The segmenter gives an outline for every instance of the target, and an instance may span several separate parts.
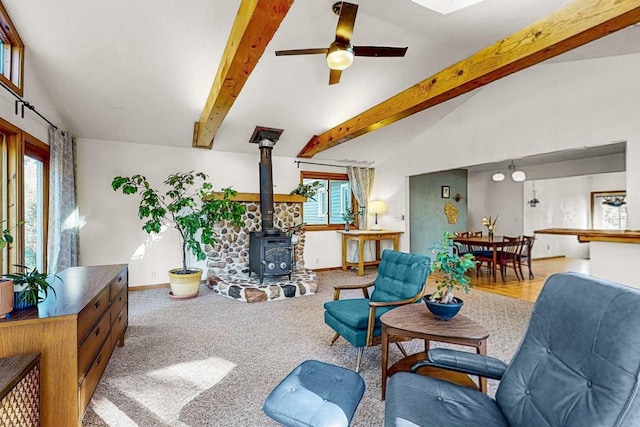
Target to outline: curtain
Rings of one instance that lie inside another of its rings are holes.
[[[349,166],[347,169],[348,177],[351,184],[352,191],[360,207],[359,229],[364,230],[368,230],[368,201],[373,188],[375,176],[375,168],[364,168]]]
[[[59,130],[53,127],[49,127],[50,166],[49,209],[47,271],[51,273],[59,272],[69,267],[78,265],[79,247],[79,222],[77,204],[75,179],[76,173],[76,167],[75,142],[70,134]]]

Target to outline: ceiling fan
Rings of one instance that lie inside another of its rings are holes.
[[[335,14],[339,16],[336,32],[335,41],[327,48],[316,48],[275,51],[276,56],[319,54],[325,54],[330,71],[329,85],[335,84],[339,83],[342,71],[351,65],[355,56],[382,57],[404,57],[408,47],[363,46],[352,46],[351,41],[358,5],[342,1],[335,3],[332,8]]]

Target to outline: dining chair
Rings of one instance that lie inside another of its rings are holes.
[[[454,250],[461,256],[467,253],[471,253],[471,247],[467,244],[460,243],[456,242],[454,245]],[[470,232],[464,231],[466,232],[454,232],[454,237],[459,238],[466,238],[470,237]]]
[[[534,276],[532,272],[532,250],[535,240],[535,236],[530,236],[522,235],[522,243],[520,252],[517,257],[517,261],[520,274],[524,281],[524,277],[522,267],[522,263],[526,261],[529,272],[529,279],[534,279]]]
[[[518,257],[521,251],[522,241],[519,237],[515,237],[503,236],[502,242],[508,243],[501,247],[498,256],[498,262],[500,269],[502,281],[505,283],[506,268],[512,268],[518,281],[521,281],[521,276],[519,273]]]

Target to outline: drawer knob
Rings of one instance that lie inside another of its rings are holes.
[[[118,277],[118,282],[121,282],[122,281],[122,277],[120,277],[122,276]]]
[[[96,360],[96,365],[100,365],[102,358],[102,354],[100,354]]]
[[[94,334],[96,337],[100,334],[100,330],[101,330],[99,326],[94,332]]]
[[[98,309],[100,305],[100,301],[97,301],[94,305],[94,309],[98,310],[96,309]]]

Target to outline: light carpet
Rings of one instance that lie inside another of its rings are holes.
[[[368,270],[365,276],[357,277],[354,271],[320,272],[318,294],[287,300],[248,304],[225,298],[202,286],[199,298],[179,301],[169,299],[166,288],[131,293],[129,303],[129,324],[124,347],[116,348],[84,418],[83,426],[273,426],[278,425],[263,414],[261,407],[267,395],[295,366],[307,359],[315,359],[351,368],[355,367],[356,349],[342,339],[329,347],[333,332],[323,321],[323,303],[332,299],[334,283],[363,283],[375,278],[375,270]],[[487,343],[488,354],[508,361],[516,348],[530,315],[533,304],[475,290],[463,297],[465,304],[461,313],[487,327],[491,333]],[[366,392],[353,420],[352,426],[378,426],[383,424],[384,404],[380,399],[380,347],[365,348],[361,373],[366,383]],[[422,350],[422,342],[413,341],[404,345],[410,353]],[[390,351],[390,363],[403,357],[393,345]],[[360,292],[343,292],[344,297],[360,297]],[[490,394],[495,392],[496,382],[489,381]]]

